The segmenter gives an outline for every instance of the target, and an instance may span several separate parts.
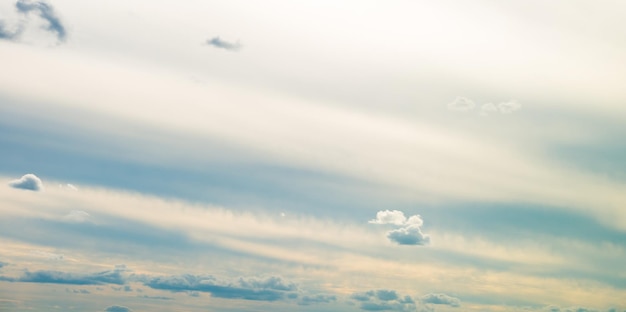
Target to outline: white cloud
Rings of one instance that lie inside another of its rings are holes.
[[[494,104],[490,102],[488,103],[482,104],[480,110],[480,115],[485,116],[486,116],[492,113],[497,113],[498,111],[498,107]]]
[[[522,105],[516,101],[512,100],[506,102],[502,102],[498,104],[498,110],[503,114],[509,114],[521,109]]]
[[[75,185],[71,184],[67,183],[69,184],[59,184],[59,188],[64,189],[70,190],[73,191],[77,191],[78,189]]]
[[[64,217],[65,220],[78,223],[86,222],[87,221],[91,218],[90,214],[84,211],[80,210],[72,210],[70,213],[65,216]]]
[[[21,189],[36,191],[43,190],[43,184],[40,178],[33,174],[25,174],[20,179],[14,180],[9,182],[9,185],[14,188]]]
[[[430,237],[421,231],[421,226],[423,225],[423,221],[420,215],[415,215],[411,216],[407,219],[402,211],[394,210],[393,211],[387,210],[377,212],[377,219],[370,220],[369,223],[374,224],[391,224],[399,227],[393,230],[387,232],[388,239],[400,245],[426,245],[430,243]]]
[[[462,112],[466,112],[470,111],[474,109],[476,105],[474,101],[470,99],[465,97],[457,96],[455,100],[447,105],[448,109],[452,111]]]
[[[394,210],[393,211],[387,210],[377,212],[376,219],[370,220],[369,223],[376,224],[386,224],[403,225],[406,221],[406,217],[402,211]]]

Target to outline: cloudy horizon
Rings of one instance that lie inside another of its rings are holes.
[[[10,0],[0,4],[0,193],[0,310],[5,311],[252,311],[626,311],[626,172],[622,134],[626,132],[623,45],[625,5],[615,2],[522,1],[417,1],[216,2],[150,3],[140,0],[99,3],[70,0]]]

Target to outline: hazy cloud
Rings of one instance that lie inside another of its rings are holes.
[[[79,210],[72,210],[70,213],[64,216],[64,220],[72,222],[80,223],[88,221],[90,219],[90,215],[87,212]]]
[[[521,104],[516,101],[512,100],[506,102],[502,102],[497,105],[500,112],[504,114],[509,114],[521,109]]]
[[[220,48],[231,51],[236,51],[240,49],[242,45],[238,42],[234,43],[223,40],[218,36],[207,40],[207,44],[213,46],[217,48]]]
[[[14,180],[9,182],[9,185],[14,188],[21,189],[36,191],[43,190],[43,184],[41,180],[36,175],[32,174],[24,174],[20,179]]]
[[[420,300],[423,303],[431,304],[448,305],[454,307],[459,307],[460,305],[460,300],[457,298],[449,296],[445,294],[436,294],[432,293],[434,294],[428,294],[421,297]]]
[[[41,18],[48,22],[48,26],[44,28],[48,31],[54,33],[59,41],[63,41],[66,39],[67,33],[65,28],[60,19],[56,14],[52,6],[44,1],[38,1],[18,0],[15,5],[18,11],[24,14],[28,14],[31,12],[35,13]]]
[[[188,292],[195,291],[208,292],[215,297],[230,299],[238,299],[268,301],[273,301],[285,299],[286,295],[286,291],[296,290],[295,284],[289,283],[285,283],[279,278],[273,277],[263,280],[250,279],[246,280],[242,278],[235,284],[217,280],[212,276],[199,276],[186,274],[185,275],[151,278],[143,284],[154,289],[167,290],[174,292]]]
[[[129,308],[124,306],[113,305],[108,307],[103,311],[108,312],[130,312],[133,310]]]
[[[15,39],[19,36],[21,32],[21,28],[18,29],[14,31],[11,31],[7,29],[3,21],[0,20],[0,39],[11,40]]]
[[[423,221],[419,215],[414,215],[408,218],[407,219],[402,211],[394,210],[393,211],[387,210],[377,212],[377,219],[370,220],[369,223],[382,225],[389,224],[394,225],[399,227],[393,230],[388,231],[387,234],[388,239],[400,245],[427,245],[430,241],[430,237],[421,231],[421,226],[423,225]]]
[[[465,97],[457,96],[455,100],[451,102],[447,105],[448,109],[452,111],[462,112],[466,112],[470,111],[474,109],[476,105],[474,101],[470,99]]]
[[[32,249],[31,254],[51,260],[64,260],[64,255],[60,254],[57,254],[49,252],[38,250],[33,250]]]
[[[336,296],[332,295],[326,295],[318,294],[320,295],[312,296],[304,296],[299,300],[298,304],[301,305],[308,305],[324,303],[329,303],[333,302],[337,300]]]

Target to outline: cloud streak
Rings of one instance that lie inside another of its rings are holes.
[[[51,5],[43,1],[34,1],[20,0],[15,4],[17,11],[26,15],[32,12],[36,14],[41,18],[46,21],[48,25],[44,29],[56,35],[57,39],[64,42],[67,36],[67,32],[65,27]]]
[[[238,42],[233,43],[228,41],[223,40],[218,36],[208,39],[206,43],[211,46],[218,48],[224,49],[230,51],[237,51],[241,49],[241,44]]]
[[[217,280],[215,277],[208,275],[196,275],[184,274],[186,275],[171,276],[151,278],[143,284],[153,289],[166,290],[173,292],[190,292],[197,291],[210,293],[214,297],[229,299],[240,299],[258,301],[275,301],[287,298],[287,291],[296,290],[295,284],[285,284],[279,277],[273,277],[263,280],[258,280],[254,279],[248,280],[241,279],[236,283],[230,283]]]
[[[446,305],[453,307],[459,307],[460,305],[460,300],[457,298],[449,296],[445,294],[435,293],[431,293],[433,294],[428,294],[421,297],[420,300],[423,303],[429,304]]]

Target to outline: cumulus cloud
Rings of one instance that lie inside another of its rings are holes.
[[[453,307],[459,307],[460,305],[460,300],[457,298],[449,296],[445,294],[439,294],[432,293],[434,294],[428,294],[421,297],[420,300],[423,303],[429,304],[446,305]]]
[[[382,289],[380,290],[371,290],[366,292],[354,293],[350,298],[359,302],[360,309],[368,311],[382,311],[386,310],[399,311],[416,311],[416,306],[415,301],[409,296],[400,297],[396,291]]]
[[[387,232],[388,239],[400,245],[426,245],[430,243],[430,237],[422,232],[421,227],[423,225],[423,221],[419,215],[414,215],[406,218],[402,211],[394,210],[393,211],[387,210],[377,212],[376,219],[370,220],[369,223],[374,224],[388,225],[386,224],[397,226],[397,228]]]
[[[221,281],[210,275],[194,275],[186,274],[183,275],[152,278],[144,282],[144,285],[155,289],[172,291],[173,292],[190,292],[194,291],[207,292],[215,297],[229,299],[239,299],[265,301],[273,301],[282,300],[286,298],[287,291],[296,290],[296,285],[292,283],[286,283],[277,277],[272,277],[265,279],[246,279],[240,278],[237,283]]]
[[[369,223],[376,224],[386,224],[403,225],[407,219],[402,211],[395,210],[389,211],[391,210],[386,210],[377,212],[376,219],[370,220]]]
[[[128,307],[116,305],[113,305],[108,307],[103,311],[108,312],[129,312],[134,311]]]
[[[207,44],[214,47],[223,49],[231,51],[237,51],[241,48],[241,44],[238,42],[234,43],[223,40],[218,36],[207,40]]]
[[[20,179],[14,180],[9,182],[9,186],[13,187],[13,188],[37,191],[43,190],[43,184],[40,178],[33,174],[24,174]]]
[[[476,105],[474,101],[470,99],[465,97],[457,96],[455,100],[449,103],[447,106],[449,110],[459,112],[466,112],[470,111],[474,109]]]
[[[31,12],[37,14],[41,18],[47,22],[47,26],[44,29],[56,35],[56,36],[59,41],[63,41],[67,38],[67,33],[65,27],[51,5],[43,1],[38,1],[18,0],[15,5],[18,11],[23,14],[27,15]]]

